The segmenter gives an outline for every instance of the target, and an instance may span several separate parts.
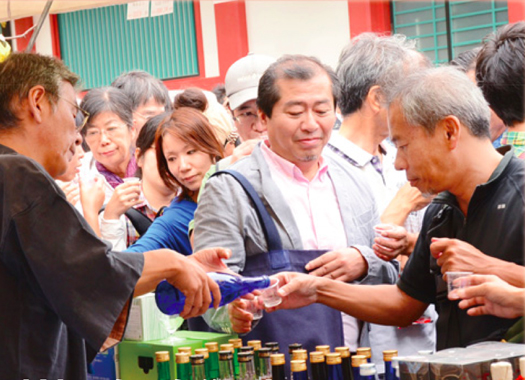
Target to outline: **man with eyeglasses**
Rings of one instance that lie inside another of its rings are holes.
[[[229,107],[232,113],[234,121],[240,137],[243,142],[254,139],[258,139],[265,135],[266,131],[260,121],[257,113],[258,109],[256,103],[259,80],[264,72],[275,59],[265,55],[257,54],[249,54],[232,64],[226,73],[225,82],[226,93],[229,101]]]
[[[214,302],[217,306],[221,297],[218,286],[206,275],[206,271],[220,271],[226,269],[221,260],[229,255],[224,249],[212,249],[186,257],[170,250],[149,251],[143,254],[114,252],[96,236],[87,223],[68,201],[53,179],[64,173],[74,154],[81,122],[75,122],[80,110],[75,102],[78,77],[57,59],[36,54],[16,53],[0,64],[0,219],[0,305],[0,348],[0,366],[3,379],[85,379],[87,365],[98,351],[111,347],[122,338],[127,322],[131,298],[153,290],[158,282],[166,277],[188,297],[182,317],[195,317],[207,310],[214,294]]]

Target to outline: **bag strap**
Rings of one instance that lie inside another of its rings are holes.
[[[241,186],[251,200],[254,206],[262,226],[267,243],[269,251],[273,251],[282,250],[282,242],[274,222],[256,191],[247,179],[240,173],[234,170],[227,169],[225,170],[219,171],[213,174],[213,176],[224,174],[227,174],[233,177]]]
[[[140,236],[144,235],[148,229],[152,222],[147,216],[132,207],[130,208],[124,213],[131,223],[139,235]],[[105,205],[99,210],[99,214],[105,210],[106,206]]]

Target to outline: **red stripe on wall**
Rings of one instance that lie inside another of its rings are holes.
[[[388,33],[391,32],[391,24],[390,5],[389,1],[359,0],[360,1],[348,0],[348,7],[350,30],[350,37],[352,38],[364,32]]]
[[[204,70],[204,62],[202,27],[202,21],[200,17],[200,5],[199,1],[195,1],[194,6],[197,47],[199,67],[199,76],[187,78],[169,80],[164,82],[168,89],[181,89],[189,87],[198,87],[204,89],[210,90],[216,85],[224,82],[224,77],[230,65],[240,58],[248,54],[248,38],[246,20],[245,1],[235,1],[219,3],[214,6],[217,40],[219,69],[220,75],[216,77],[206,78]]]
[[[27,18],[22,18],[15,21],[15,29],[16,35],[20,35],[24,33],[33,26],[33,17],[25,17]],[[33,31],[30,31],[25,37],[17,39],[17,51],[21,52],[25,51],[33,34]],[[36,48],[37,47],[33,46],[32,52],[36,52]]]
[[[51,38],[53,55],[56,57],[61,58],[60,38],[59,37],[58,19],[57,15],[50,15],[50,20]]]
[[[525,2],[522,0],[509,0],[508,3],[508,15],[509,23],[514,23],[520,21],[524,21],[525,19]]]

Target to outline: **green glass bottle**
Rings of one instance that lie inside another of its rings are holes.
[[[158,380],[171,380],[170,369],[170,365],[169,363],[170,359],[169,352],[167,351],[157,351],[155,354],[156,357],[157,367]]]
[[[238,354],[239,366],[239,380],[256,380],[256,375],[254,363],[253,352],[241,352]]]
[[[192,380],[204,380],[206,379],[205,374],[204,359],[203,355],[195,354],[197,355],[194,355],[190,356],[190,360],[192,368]]]
[[[219,353],[219,376],[220,380],[234,380],[235,378],[233,366],[233,355],[232,351],[228,350],[220,350]]]
[[[209,358],[209,353],[207,348],[197,348],[199,349],[195,349],[195,354],[199,355],[203,355],[204,359],[205,377],[207,380],[212,379],[211,374],[211,364]]]
[[[288,348],[288,352],[291,359],[293,351],[298,349],[302,349],[302,344],[298,343],[291,343],[293,344],[289,344]]]
[[[219,347],[217,342],[208,342],[204,344],[206,345],[205,346],[208,350],[209,354],[210,368],[210,374],[211,378],[206,380],[210,380],[217,379],[219,376],[219,362],[218,355]]]
[[[271,348],[272,355],[273,354],[279,353],[279,343],[277,342],[266,342],[265,345],[265,347],[267,347]]]
[[[242,340],[238,338],[234,339],[229,339],[229,344],[233,344],[234,349],[233,356],[234,374],[237,379],[239,375],[239,370],[238,357],[237,357],[239,350],[242,346]]]
[[[271,365],[270,356],[271,352],[271,348],[267,347],[263,347],[258,350],[259,367],[260,373],[260,379],[263,380],[272,380]]]
[[[191,375],[192,371],[189,356],[186,352],[178,352],[180,353],[176,353],[176,363],[177,379],[180,380],[191,380]]]
[[[253,347],[254,352],[253,353],[255,367],[256,379],[260,379],[260,370],[258,356],[258,352],[262,345],[260,340],[251,340],[247,342],[247,345]]]

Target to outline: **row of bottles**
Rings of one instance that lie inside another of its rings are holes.
[[[289,377],[285,372],[285,355],[279,352],[279,345],[275,342],[267,342],[263,348],[259,340],[249,341],[247,346],[242,346],[242,339],[230,339],[229,343],[220,345],[216,342],[207,342],[204,348],[195,349],[192,355],[192,347],[179,347],[175,359],[178,380],[185,380],[295,380],[377,380],[377,372],[374,364],[370,363],[371,359],[371,348],[359,348],[356,355],[351,355],[348,347],[336,347],[334,352],[330,352],[330,347],[326,345],[315,346],[317,350],[309,353],[303,349],[301,344],[296,343],[289,345],[288,350],[291,359],[290,363],[291,373]],[[398,355],[396,350],[384,351],[385,369],[385,380],[399,380],[399,373],[396,377],[395,367],[392,363],[392,358]],[[169,352],[157,352],[159,380],[169,380]],[[308,360],[310,364],[310,377],[308,371]]]

